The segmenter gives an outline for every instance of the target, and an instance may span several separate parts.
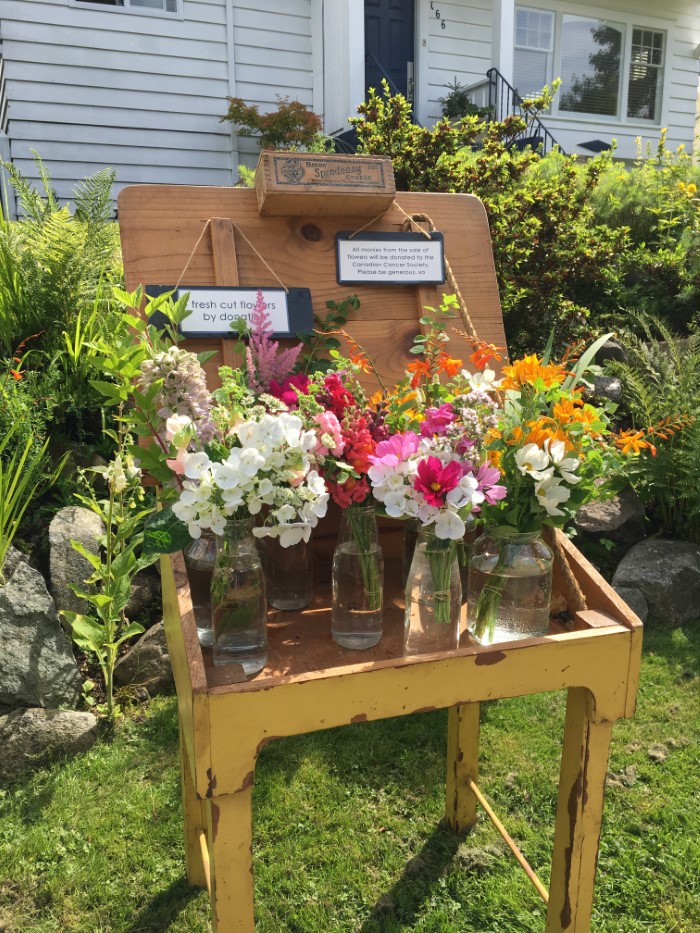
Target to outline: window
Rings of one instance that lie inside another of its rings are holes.
[[[519,77],[518,89],[521,96],[530,96],[538,93],[547,82],[551,67],[553,46],[554,16],[553,12],[524,8],[518,8],[516,12],[515,55],[515,72]]]
[[[553,115],[567,116],[575,114],[604,117],[613,120],[627,119],[659,123],[665,51],[665,33],[648,28],[562,12],[516,6],[514,74],[516,88],[521,96],[532,96],[558,75],[563,82],[553,105]]]
[[[170,13],[176,13],[179,11],[178,4],[178,0],[80,0],[81,3],[87,3],[95,5],[150,10],[155,10]]]

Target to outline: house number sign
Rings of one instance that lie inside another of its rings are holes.
[[[444,241],[442,233],[432,232],[428,238],[418,233],[395,233],[369,232],[357,234],[338,233],[336,237],[337,257],[337,279],[339,284],[392,284],[396,285],[441,284],[445,282],[444,259]]]

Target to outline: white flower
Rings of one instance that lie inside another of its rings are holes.
[[[195,480],[202,480],[203,474],[212,466],[208,456],[205,452],[196,452],[194,453],[189,453],[185,456],[183,461],[184,469],[184,474],[188,479]]]
[[[557,507],[567,501],[570,497],[570,490],[561,485],[561,479],[550,476],[540,481],[534,490],[539,503],[547,512],[551,516],[562,516],[566,514]]]
[[[442,510],[437,516],[434,524],[436,536],[441,539],[460,540],[464,535],[466,528],[465,523],[457,513],[450,510]]]
[[[466,370],[462,370],[462,376],[468,380],[472,391],[483,391],[496,390],[500,385],[503,379],[496,379],[496,374],[494,370],[487,367],[482,371],[478,371],[472,374]]]
[[[166,419],[165,427],[166,439],[170,442],[175,442],[176,437],[177,439],[175,446],[179,449],[187,446],[191,437],[195,435],[196,429],[193,421],[188,415],[175,414]]]
[[[306,477],[306,484],[312,493],[317,496],[321,496],[327,493],[325,482],[316,470],[311,470]]]
[[[394,490],[386,494],[383,501],[387,515],[393,518],[399,518],[404,515],[407,501],[405,492]]]
[[[552,476],[553,472],[553,468],[547,469],[549,465],[549,456],[546,451],[540,448],[535,443],[529,443],[516,452],[515,459],[520,472],[524,475],[528,475],[539,481]]]
[[[485,496],[478,488],[478,482],[476,478],[471,472],[464,475],[456,487],[448,492],[446,496],[446,501],[452,506],[457,509],[461,509],[468,504],[476,505],[484,501]]]
[[[556,467],[563,480],[573,485],[581,481],[581,477],[572,474],[580,466],[580,461],[576,458],[565,458],[565,445],[563,441],[558,440],[546,439],[544,446],[548,452],[552,462]]]

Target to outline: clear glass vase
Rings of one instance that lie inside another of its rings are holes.
[[[545,635],[548,631],[552,576],[552,552],[542,539],[540,532],[520,533],[509,527],[485,529],[474,545],[469,568],[467,618],[469,634],[481,644],[486,645]]]
[[[214,664],[219,665],[234,662],[241,664],[247,676],[255,675],[264,667],[267,657],[267,634],[266,630],[267,608],[265,580],[261,559],[252,531],[253,519],[228,519],[223,535],[217,537],[216,563],[211,582],[211,599]]]
[[[332,636],[335,642],[346,648],[357,649],[366,649],[378,644],[382,634],[383,592],[383,558],[379,542],[374,506],[352,505],[342,511],[340,528],[333,558],[332,577]]]
[[[278,538],[266,537],[264,541],[264,553],[267,599],[270,606],[282,610],[299,610],[308,605],[313,597],[313,549],[311,539],[307,542],[303,540],[289,547],[282,547]]]
[[[405,598],[404,654],[411,655],[453,650],[458,647],[462,597],[460,574],[457,556],[457,542],[438,538],[430,528],[423,528],[419,532],[406,585]]]
[[[211,581],[216,559],[216,535],[206,528],[198,539],[193,539],[184,551],[184,558],[188,576],[192,602],[200,644],[205,647],[211,647],[213,643],[213,636],[211,620]]]

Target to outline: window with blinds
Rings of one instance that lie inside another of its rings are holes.
[[[179,13],[179,0],[78,0],[78,2],[93,5],[97,5],[109,7],[142,9],[143,11],[153,10],[170,13]]]
[[[563,81],[553,106],[553,115],[567,116],[576,114],[603,117],[609,119],[660,122],[665,55],[666,35],[663,31],[640,27],[631,23],[616,22],[554,10],[517,6],[516,11],[514,61],[514,84],[521,97],[536,95],[557,76]]]

